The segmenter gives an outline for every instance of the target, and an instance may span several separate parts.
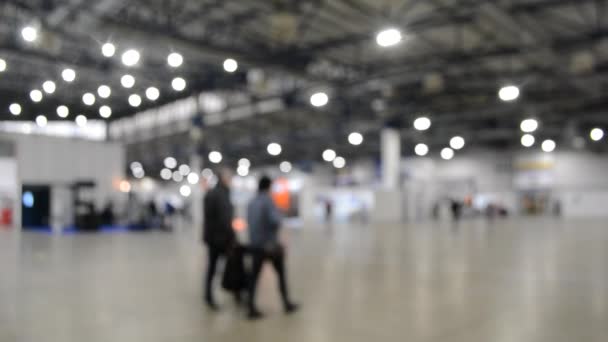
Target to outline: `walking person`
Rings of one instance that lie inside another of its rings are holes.
[[[250,241],[250,247],[252,258],[252,264],[248,303],[249,312],[248,317],[251,319],[258,319],[264,316],[258,309],[255,302],[256,292],[258,279],[265,261],[270,261],[277,274],[279,288],[284,309],[287,314],[296,312],[299,306],[290,300],[286,278],[285,253],[284,247],[280,243],[278,238],[281,221],[281,214],[275,205],[270,195],[270,190],[272,183],[271,179],[265,176],[259,182],[258,193],[249,205],[247,210],[249,227]]]

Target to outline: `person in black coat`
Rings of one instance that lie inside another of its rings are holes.
[[[211,309],[217,310],[218,308],[213,295],[213,280],[216,272],[217,264],[220,258],[225,258],[230,249],[236,243],[236,237],[232,227],[233,214],[234,210],[230,198],[230,184],[232,176],[229,171],[225,170],[220,173],[217,185],[212,190],[208,192],[204,199],[204,221],[203,240],[208,249],[208,266],[205,281],[205,301]]]

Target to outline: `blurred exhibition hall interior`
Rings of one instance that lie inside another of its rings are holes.
[[[468,341],[604,342],[608,334],[608,119],[608,0],[5,0],[0,3],[0,341],[94,342],[121,341]]]

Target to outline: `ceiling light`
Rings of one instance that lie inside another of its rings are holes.
[[[465,145],[465,139],[459,136],[454,136],[450,141],[450,147],[455,150],[459,150],[463,148]]]
[[[30,97],[33,102],[38,102],[42,101],[43,97],[43,93],[39,90],[37,89],[30,91]]]
[[[529,134],[526,134],[521,137],[521,142],[522,146],[527,147],[532,147],[535,143],[535,138],[533,135]]]
[[[21,30],[21,34],[23,39],[28,42],[32,42],[36,40],[38,36],[38,32],[35,27],[30,26],[26,26]]]
[[[292,169],[292,165],[291,163],[287,161],[284,161],[280,163],[279,168],[281,172],[285,173],[289,173]]]
[[[69,83],[74,81],[76,77],[76,74],[74,70],[69,68],[67,68],[63,70],[61,75],[64,81]]]
[[[160,177],[164,180],[170,180],[172,177],[172,172],[171,170],[167,168],[163,168],[160,173]]]
[[[125,66],[131,67],[135,65],[139,62],[140,58],[140,54],[137,50],[133,49],[129,49],[123,53],[121,58],[122,62]]]
[[[112,115],[112,111],[110,107],[105,105],[99,108],[99,113],[102,118],[108,118]]]
[[[520,95],[520,91],[518,87],[513,85],[509,85],[501,88],[498,93],[499,97],[502,101],[512,101],[516,100],[519,96]]]
[[[544,141],[543,142],[541,146],[541,147],[544,152],[552,152],[555,150],[556,146],[556,142],[550,139],[548,139]]]
[[[49,94],[53,94],[54,93],[56,89],[56,84],[52,81],[48,80],[43,83],[42,87],[45,92]]]
[[[129,104],[133,107],[139,107],[141,104],[142,100],[140,96],[136,94],[133,94],[129,96],[128,100]]]
[[[415,154],[419,156],[425,156],[427,155],[429,151],[429,147],[425,144],[421,143],[415,146]]]
[[[247,167],[243,165],[242,165],[237,168],[237,174],[242,177],[246,177],[249,173],[249,167]]]
[[[336,168],[340,169],[345,167],[346,163],[345,159],[342,157],[337,156],[333,161],[333,166]]]
[[[243,166],[249,168],[251,166],[251,162],[246,158],[243,158],[238,161],[238,166]]]
[[[179,190],[181,195],[184,197],[189,197],[191,194],[191,188],[187,185],[182,185]]]
[[[189,166],[185,164],[181,164],[178,169],[180,173],[184,176],[188,176],[186,175],[190,174],[191,170]]]
[[[183,176],[178,170],[174,171],[172,175],[172,179],[176,182],[181,182],[183,180]]]
[[[213,171],[211,169],[207,168],[206,168],[202,170],[201,174],[204,178],[208,179],[212,177],[213,175]]]
[[[66,118],[69,114],[69,109],[68,107],[64,105],[61,105],[57,107],[56,112],[58,116],[62,118]]]
[[[42,115],[38,115],[36,118],[36,124],[40,127],[45,127],[47,125],[48,121],[46,117],[47,116]]]
[[[88,120],[87,119],[84,115],[78,115],[75,120],[76,124],[80,127],[82,127],[86,126]]]
[[[604,132],[602,129],[598,128],[595,128],[591,130],[590,134],[590,138],[594,141],[600,141],[604,136]]]
[[[9,110],[12,115],[17,116],[21,114],[22,110],[22,108],[20,104],[16,103],[12,103],[9,107]]]
[[[280,144],[276,143],[270,143],[267,147],[267,151],[270,155],[275,156],[277,156],[281,154],[282,150],[282,148]]]
[[[91,93],[85,93],[82,98],[83,103],[88,106],[92,106],[95,102],[95,96]]]
[[[179,77],[177,77],[173,79],[171,84],[173,89],[177,91],[183,91],[186,87],[186,82],[183,78]]]
[[[336,157],[336,153],[335,151],[331,149],[328,149],[323,152],[322,157],[326,162],[333,162]]]
[[[416,130],[423,131],[428,130],[431,126],[431,121],[429,118],[425,117],[418,117],[414,122],[414,127]]]
[[[145,172],[143,168],[135,168],[137,169],[132,169],[132,173],[135,178],[140,179],[144,178],[145,176]]]
[[[187,180],[190,184],[194,185],[198,183],[200,179],[199,175],[196,173],[191,173],[187,175]]]
[[[224,60],[223,66],[225,71],[231,73],[235,72],[238,68],[238,64],[237,61],[231,58]]]
[[[159,89],[155,87],[151,87],[147,88],[145,93],[147,98],[152,101],[154,101],[158,99],[160,95]]]
[[[393,28],[389,28],[382,31],[377,34],[376,39],[377,44],[382,47],[388,47],[396,45],[401,42],[402,38],[402,33],[397,29]]]
[[[7,68],[7,64],[5,60],[1,58],[0,59],[0,72],[4,72]]]
[[[363,134],[361,134],[357,132],[352,132],[348,137],[348,139],[349,143],[356,146],[361,145],[364,139],[362,135]]]
[[[526,119],[521,122],[520,127],[521,131],[527,133],[531,133],[537,130],[538,126],[539,125],[537,120],[533,119]]]
[[[100,85],[102,86],[99,86],[97,91],[99,96],[102,98],[106,98],[110,97],[111,93],[111,89],[109,86],[105,85]]]
[[[121,76],[121,85],[125,88],[132,88],[135,84],[135,78],[132,76],[128,74]]]
[[[451,160],[454,156],[454,150],[453,150],[450,148],[443,148],[441,152],[441,158],[445,160]]]
[[[221,162],[223,158],[221,153],[217,151],[213,151],[209,153],[208,158],[212,163],[217,164]]]
[[[116,52],[116,48],[114,44],[108,42],[108,43],[103,44],[102,49],[102,53],[104,56],[109,58],[110,57],[114,56],[115,52]]]
[[[325,106],[328,102],[329,98],[327,94],[323,92],[319,92],[314,94],[310,97],[310,102],[312,106],[317,107],[321,107]]]
[[[131,170],[141,168],[143,168],[143,166],[140,162],[136,161],[135,161],[130,164],[130,168]]]
[[[171,157],[166,157],[168,158],[165,158],[163,163],[166,168],[170,169],[174,169],[177,165],[177,161],[175,158]]]
[[[174,68],[176,68],[182,65],[183,63],[183,57],[181,54],[174,52],[170,54],[169,54],[167,58],[167,61],[168,65]]]

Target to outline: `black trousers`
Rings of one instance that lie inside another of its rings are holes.
[[[218,263],[220,258],[226,256],[226,249],[217,247],[218,246],[207,245],[208,249],[208,265],[205,280],[205,299],[212,302],[214,301],[213,290],[213,282],[217,268]]]
[[[252,265],[249,286],[249,292],[248,305],[250,311],[257,311],[255,300],[258,280],[265,261],[270,261],[277,275],[278,281],[278,286],[280,291],[282,302],[285,307],[289,306],[290,302],[286,278],[286,273],[284,252],[282,248],[279,249],[275,252],[270,253],[262,249],[254,249],[249,250],[252,260]]]

